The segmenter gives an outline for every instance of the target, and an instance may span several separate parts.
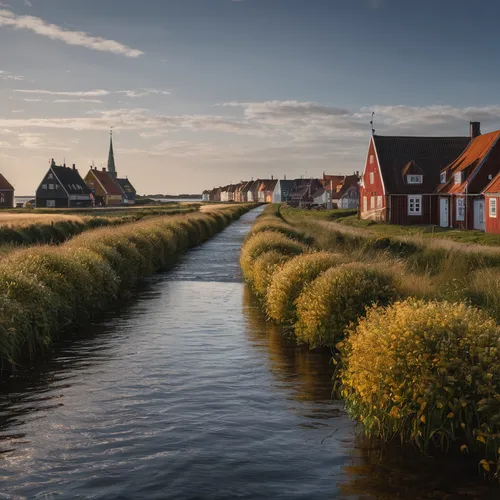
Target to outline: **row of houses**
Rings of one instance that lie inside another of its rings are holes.
[[[275,203],[287,202],[297,206],[319,206],[327,208],[359,208],[359,172],[352,175],[327,175],[323,173],[323,178],[297,179],[292,180],[282,179],[258,179],[206,190],[202,194],[203,201]]]
[[[36,191],[35,200],[36,207],[43,208],[82,208],[100,206],[134,205],[136,201],[136,190],[127,178],[119,178],[116,170],[113,147],[112,137],[111,135],[107,168],[99,169],[92,167],[83,179],[73,163],[73,167],[68,167],[64,164],[57,166],[53,158],[49,167]],[[14,203],[14,188],[0,173],[0,208],[12,208]]]
[[[365,167],[362,177],[360,193],[361,199],[360,216],[365,219],[371,219],[382,222],[407,225],[420,224],[438,225],[444,228],[471,229],[483,230],[487,232],[500,233],[499,201],[500,197],[500,131],[481,134],[480,122],[470,122],[470,135],[462,137],[412,137],[371,135]]]

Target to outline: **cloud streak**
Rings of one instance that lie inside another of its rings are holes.
[[[142,55],[142,51],[130,47],[117,41],[95,36],[83,31],[72,31],[64,29],[58,25],[48,23],[42,19],[34,16],[30,16],[18,15],[7,9],[0,9],[0,26],[6,26],[21,30],[29,30],[39,35],[71,45],[84,47],[93,50],[121,55],[132,58],[136,58]]]

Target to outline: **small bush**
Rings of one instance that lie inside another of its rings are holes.
[[[306,285],[317,278],[323,272],[332,267],[336,266],[345,262],[345,258],[341,255],[324,252],[318,252],[316,253],[296,256],[288,262],[272,276],[271,282],[267,292],[266,301],[266,310],[269,317],[279,323],[288,324],[294,324],[296,321],[296,300]]]
[[[270,282],[275,272],[283,266],[291,257],[290,255],[285,255],[275,250],[271,250],[262,254],[254,261],[253,270],[253,289],[256,295],[261,299],[265,299]]]
[[[500,442],[500,327],[482,311],[464,304],[443,302],[425,302],[416,298],[394,304],[386,309],[374,308],[350,332],[350,336],[341,347],[344,367],[341,371],[342,390],[350,415],[360,420],[369,434],[389,440],[396,436],[405,442],[412,442],[425,452],[432,445],[446,450],[450,444],[465,451],[480,450],[487,458],[496,457]],[[488,470],[492,464],[483,460],[483,467]]]
[[[364,316],[366,308],[374,304],[386,305],[397,297],[397,293],[389,275],[374,268],[359,264],[345,264],[329,269],[305,288],[303,292],[296,301],[298,321],[295,326],[295,332],[298,340],[307,343],[313,347],[324,345],[332,347],[343,338],[345,329],[352,323],[357,322],[360,317]]]
[[[307,251],[307,246],[302,243],[287,237],[279,233],[272,231],[265,231],[255,235],[249,240],[245,244],[242,249],[240,260],[241,267],[246,280],[252,285],[254,280],[254,269],[253,265],[256,258],[260,255],[271,250],[274,250],[284,255],[298,255]]]

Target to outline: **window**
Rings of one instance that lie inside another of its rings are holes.
[[[446,171],[442,172],[441,171],[440,181],[442,184],[446,183]]]
[[[382,208],[382,196],[377,196],[377,208],[380,209]]]
[[[456,201],[456,220],[459,221],[464,221],[465,219],[465,202],[464,198],[457,198]]]
[[[49,173],[47,178],[49,179],[53,179],[54,177],[52,173]]]
[[[496,214],[497,200],[496,198],[490,198],[489,201],[489,216],[493,218],[496,218]]]
[[[369,158],[369,163],[372,164],[374,163],[375,159],[373,154],[371,154]]]
[[[56,190],[59,189],[60,185],[59,187],[59,184],[55,184],[55,188]]]
[[[47,200],[46,206],[49,208],[55,208],[56,204],[55,205],[55,200]]]
[[[454,183],[457,184],[461,184],[462,182],[462,172],[456,172],[454,176]]]
[[[370,172],[370,184],[374,184],[374,173],[372,172]]]
[[[422,184],[423,180],[423,176],[421,175],[408,175],[407,178],[407,183],[410,184]]]
[[[367,196],[363,196],[363,212],[367,212],[368,208],[367,207]]]
[[[413,195],[415,196],[408,196],[408,215],[422,215],[422,196],[418,195],[419,196]]]
[[[42,186],[41,186],[43,190],[46,190],[47,188],[47,184],[42,184]]]
[[[376,196],[371,196],[370,207],[371,211],[372,210],[376,208]]]
[[[53,190],[54,188],[54,184],[49,184],[48,186],[49,190]]]

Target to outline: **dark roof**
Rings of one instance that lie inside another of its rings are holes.
[[[14,191],[14,188],[0,172],[0,190],[10,190]]]
[[[122,196],[122,191],[118,184],[117,185],[113,179],[106,170],[91,169],[91,171],[95,177],[100,183],[104,189],[107,195],[117,195]]]
[[[127,178],[117,178],[116,181],[119,186],[127,198],[128,199],[133,198],[136,194],[136,190]]]
[[[461,154],[470,142],[470,137],[413,137],[391,136],[380,136],[374,135],[373,137],[379,161],[379,165],[387,194],[394,194],[410,192],[433,192],[439,184],[440,176],[440,171]],[[423,171],[423,184],[407,184],[404,178],[404,168],[412,161]]]
[[[260,191],[274,191],[275,188],[278,181],[279,180],[275,180],[267,179],[265,180],[261,180],[261,184],[259,190]]]
[[[51,168],[54,174],[68,194],[79,194],[90,195],[90,190],[80,175],[77,169],[72,168],[63,166],[52,165]]]
[[[290,180],[282,179],[283,180],[279,180],[280,187],[283,191],[283,189],[287,190],[291,190],[295,184],[295,182],[294,180]]]

